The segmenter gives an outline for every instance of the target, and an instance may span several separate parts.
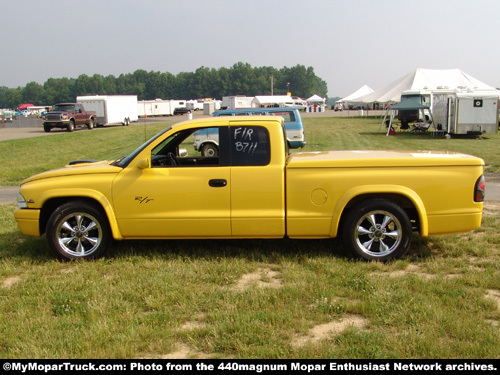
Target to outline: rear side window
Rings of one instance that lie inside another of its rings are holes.
[[[241,126],[237,127],[231,127],[230,133],[231,141],[231,166],[264,166],[270,163],[270,147],[269,134],[266,128],[257,126]]]
[[[293,112],[288,111],[284,111],[282,112],[271,112],[269,113],[270,115],[281,116],[283,117],[285,122],[295,122],[295,116]]]

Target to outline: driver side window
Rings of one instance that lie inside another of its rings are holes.
[[[170,167],[219,166],[219,160],[218,144],[219,132],[219,128],[204,128],[200,129],[190,129],[177,132],[166,139],[152,150],[151,159],[152,168]]]

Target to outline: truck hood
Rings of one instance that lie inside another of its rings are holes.
[[[114,166],[110,164],[110,161],[98,161],[96,162],[89,162],[79,163],[75,165],[67,165],[61,168],[51,170],[37,174],[26,179],[22,183],[22,184],[38,180],[52,178],[75,175],[96,174],[110,174],[108,173],[116,174],[123,170],[121,167]]]
[[[465,154],[449,152],[425,151],[383,151],[357,150],[355,151],[331,151],[305,152],[293,153],[288,160],[287,168],[307,168],[311,167],[328,168],[336,168],[377,167],[408,167],[431,166],[456,166],[473,165],[475,166],[484,165],[484,161],[480,158]]]

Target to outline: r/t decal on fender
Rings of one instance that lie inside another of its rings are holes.
[[[143,197],[137,196],[136,198],[135,196],[135,201],[139,201],[140,204],[145,204],[150,203],[148,202],[155,200],[152,198],[147,197],[149,196]]]

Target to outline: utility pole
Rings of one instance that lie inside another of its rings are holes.
[[[273,96],[273,87],[274,83],[273,82],[274,78],[272,74],[270,77],[271,81],[271,96]]]

